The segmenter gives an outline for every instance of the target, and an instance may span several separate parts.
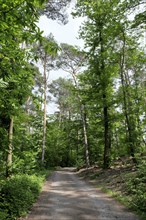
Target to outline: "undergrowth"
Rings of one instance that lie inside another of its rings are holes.
[[[37,199],[42,187],[44,181],[46,177],[46,171],[41,171],[40,173],[31,175],[23,174],[13,176],[9,179],[4,180],[0,182],[0,219],[3,220],[16,220],[18,217],[23,216],[26,214],[36,200]]]
[[[106,186],[101,189],[106,192],[116,199],[129,208],[134,211],[142,217],[142,219],[146,220],[146,162],[143,162],[137,167],[135,172],[133,172],[125,173],[121,174],[122,182],[121,180],[122,190],[118,191],[111,189],[113,190],[106,188]],[[123,181],[124,179],[124,183]]]
[[[134,211],[145,220],[146,220],[146,161],[144,160],[137,166],[135,166],[130,164],[122,166],[113,167],[113,168],[107,170],[103,170],[100,168],[93,169],[83,172],[82,171],[79,175],[88,180],[99,188],[104,192],[108,193],[108,194],[116,199],[129,208]]]
[[[131,207],[135,209],[135,210],[139,212],[139,211],[143,213],[144,214],[146,214],[146,162],[145,162],[138,167],[137,172],[134,173],[134,175],[129,174],[126,178],[127,179],[126,184],[127,194],[130,195],[131,199]]]

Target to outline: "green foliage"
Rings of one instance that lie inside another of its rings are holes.
[[[35,175],[31,176],[27,175],[16,175],[6,181],[2,184],[0,192],[0,214],[1,220],[11,219],[12,220],[25,214],[32,205],[37,198],[40,192],[42,184],[44,179]]]
[[[12,172],[16,174],[19,173],[25,173],[30,174],[36,169],[37,165],[36,158],[35,160],[37,152],[36,153],[31,150],[32,151],[28,151],[24,150],[26,151],[20,153],[22,154],[18,157],[14,156],[13,161],[13,165]]]
[[[131,206],[138,210],[142,211],[144,214],[146,211],[146,162],[145,162],[140,165],[139,164],[138,170],[135,175],[129,176],[129,179],[127,183],[127,188],[128,192],[131,196]]]
[[[51,166],[51,167],[56,166],[74,166],[75,164],[76,159],[76,155],[74,151],[74,143],[75,143],[71,137],[69,139],[68,134],[69,133],[64,130],[68,129],[65,126],[61,127],[58,126],[58,122],[49,122],[47,126],[47,136],[46,153],[47,157],[45,159],[46,163],[46,167]],[[71,128],[69,131],[70,133],[70,130],[72,130]]]
[[[85,47],[87,63],[87,69],[80,77],[80,94],[87,106],[87,114],[89,131],[88,133],[90,145],[90,157],[93,162],[103,160],[103,149],[105,149],[104,154],[105,161],[109,165],[108,163],[118,157],[126,155],[130,155],[133,157],[133,161],[136,161],[135,157],[136,153],[140,153],[141,149],[145,147],[145,141],[142,140],[145,132],[145,122],[144,118],[145,112],[144,101],[145,88],[142,86],[145,72],[145,56],[143,50],[139,45],[137,35],[140,39],[143,28],[137,22],[145,23],[145,12],[139,13],[137,9],[142,2],[140,1],[108,1],[90,1],[78,0],[73,15],[79,17],[84,16],[86,18],[80,29],[80,37],[85,41]],[[134,17],[132,22],[129,18],[129,14],[133,9],[137,15]],[[135,23],[136,21],[139,28],[138,32],[130,25]],[[107,114],[102,115],[106,110]]]
[[[68,17],[66,13],[65,12],[65,8],[70,4],[71,0],[58,0],[57,2],[53,0],[51,0],[47,1],[49,0],[45,1],[47,3],[43,5],[45,6],[44,7],[42,11],[41,9],[41,14],[45,14],[48,18],[54,20],[58,20],[62,22],[64,24],[66,24],[68,21]]]
[[[76,162],[76,164],[75,164],[78,170],[85,166],[85,162],[84,158],[80,155],[78,155]]]

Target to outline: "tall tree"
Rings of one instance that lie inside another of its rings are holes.
[[[83,101],[80,95],[79,91],[79,87],[77,77],[82,69],[85,62],[85,54],[84,52],[79,50],[80,49],[73,46],[65,44],[61,44],[61,48],[62,48],[60,56],[59,55],[58,67],[60,67],[65,71],[71,74],[72,77],[77,91],[77,95],[80,106],[80,111],[82,123],[84,139],[84,143],[86,159],[86,167],[90,167],[89,151],[88,136],[87,131],[87,127],[86,108],[86,103],[83,103]]]
[[[55,41],[53,36],[50,33],[50,36],[43,38],[42,42],[39,43],[36,47],[35,51],[37,52],[38,56],[39,60],[40,59],[43,66],[43,79],[44,83],[43,96],[44,94],[43,103],[44,114],[43,119],[43,135],[42,152],[42,163],[44,163],[45,152],[46,140],[46,122],[47,104],[47,87],[49,74],[50,70],[54,67],[53,61],[54,62],[56,54],[58,50],[58,45]]]
[[[138,136],[136,136],[138,128],[134,113],[137,109],[134,103],[137,99],[133,92],[135,91],[134,79],[130,76],[134,74],[133,69],[135,65],[135,61],[130,58],[134,51],[135,55],[137,50],[142,51],[138,44],[136,36],[138,32],[132,30],[134,19],[131,22],[129,14],[131,12],[131,8],[139,6],[144,1],[129,1],[131,2],[123,1],[104,1],[100,0],[96,2],[94,1],[87,2],[83,0],[78,0],[76,6],[75,16],[85,16],[85,21],[80,32],[80,37],[85,40],[85,46],[87,53],[89,62],[88,69],[85,73],[84,82],[88,82],[88,85],[90,93],[90,99],[94,100],[94,104],[97,108],[96,115],[99,115],[102,120],[104,129],[104,161],[103,165],[105,169],[110,166],[111,139],[113,132],[113,127],[111,123],[114,119],[113,112],[117,111],[117,119],[119,110],[116,106],[116,98],[114,95],[119,85],[118,75],[122,69],[122,74],[120,74],[123,91],[122,99],[124,104],[124,109],[120,109],[122,116],[125,115],[125,130],[127,149],[129,149],[129,153],[132,157],[134,162],[136,162],[135,155],[136,144]],[[140,122],[141,115],[137,115]],[[103,114],[99,113],[102,107]],[[95,104],[95,99],[99,102]],[[140,67],[143,68],[142,62]]]
[[[112,83],[113,79],[112,70],[109,65],[113,64],[113,70],[115,67],[114,60],[111,55],[113,53],[114,41],[112,37],[113,31],[112,33],[114,22],[108,22],[113,19],[115,14],[113,4],[117,5],[115,2],[105,1],[107,2],[101,1],[97,1],[99,2],[92,1],[88,3],[84,1],[77,1],[76,10],[77,15],[79,16],[81,15],[86,16],[86,20],[82,29],[79,36],[85,40],[85,47],[89,49],[87,51],[89,62],[89,68],[90,68],[89,72],[94,80],[94,85],[96,85],[96,93],[99,93],[101,95],[98,98],[101,100],[100,105],[102,107],[103,115],[102,115],[104,131],[104,162],[103,164],[104,168],[108,168],[110,164],[110,158],[111,138],[110,123],[110,119],[111,97],[113,88],[112,87]],[[117,18],[116,21],[117,24]]]

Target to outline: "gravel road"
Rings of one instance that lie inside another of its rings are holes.
[[[75,173],[65,169],[64,170],[56,171],[51,175],[44,185],[43,190],[37,202],[33,207],[31,211],[28,216],[23,219],[32,220],[139,220],[139,218],[130,212],[125,208],[117,202],[115,201],[107,195],[96,189],[92,186],[81,180]]]

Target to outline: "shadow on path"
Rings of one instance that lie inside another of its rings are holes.
[[[27,217],[22,219],[33,220],[139,220],[139,218],[127,211],[127,210],[105,194],[97,190],[93,187],[80,180],[74,173],[65,170],[61,170],[53,173],[51,177],[47,180],[43,188],[43,190],[38,200],[34,205],[31,211]]]

